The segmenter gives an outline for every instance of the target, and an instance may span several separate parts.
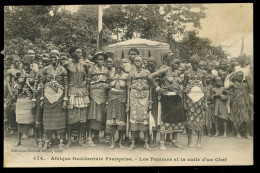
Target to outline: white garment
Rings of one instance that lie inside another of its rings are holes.
[[[242,71],[244,74],[243,80],[244,80],[247,78],[245,77],[250,75],[250,65],[247,66],[243,68],[240,66],[236,66],[235,68],[235,72]]]
[[[204,93],[203,92],[198,86],[194,86],[187,95],[190,99],[192,99],[194,103],[199,101],[203,96],[204,98]]]
[[[218,71],[213,69],[211,72],[213,75],[218,76]]]

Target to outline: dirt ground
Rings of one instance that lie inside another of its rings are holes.
[[[114,149],[109,149],[109,144],[106,144],[104,138],[100,137],[100,143],[98,143],[96,147],[84,147],[80,146],[76,143],[70,148],[62,150],[58,150],[58,146],[51,146],[51,148],[44,152],[43,150],[33,146],[33,138],[26,139],[22,139],[22,145],[17,147],[13,147],[16,140],[16,135],[7,135],[4,139],[4,166],[7,167],[50,167],[99,166],[178,166],[201,165],[253,165],[253,140],[244,139],[238,139],[234,137],[222,138],[224,137],[214,137],[202,136],[202,148],[187,148],[187,136],[182,134],[178,134],[178,142],[184,146],[184,148],[176,148],[170,143],[166,143],[167,151],[162,151],[158,148],[153,148],[150,150],[146,150],[143,148],[143,144],[139,144],[136,149],[130,151],[127,147],[123,149],[118,148],[118,146]],[[196,136],[193,135],[193,141],[196,142]],[[100,136],[104,136],[101,133]],[[159,142],[159,134],[158,136],[158,140]]]

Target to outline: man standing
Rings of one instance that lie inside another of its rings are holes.
[[[28,50],[27,53],[28,57],[29,55],[32,70],[36,72],[38,72],[39,67],[38,66],[38,65],[35,61],[35,54],[34,50]]]
[[[89,101],[89,95],[88,91],[84,82],[84,75],[88,73],[88,67],[86,63],[79,61],[82,57],[82,50],[78,47],[72,47],[69,52],[72,58],[73,58],[72,61],[68,61],[63,65],[67,71],[68,75],[68,94],[67,117],[67,127],[68,143],[66,147],[71,147],[71,131],[73,126],[78,125],[78,132],[79,144],[82,146],[86,146],[83,142],[83,133],[85,137],[86,134],[84,134],[85,130],[87,115],[87,108],[90,102]]]

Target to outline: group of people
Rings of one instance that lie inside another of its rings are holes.
[[[162,150],[166,150],[165,144],[166,140],[172,142],[173,146],[179,148],[183,147],[178,141],[178,133],[188,134],[188,147],[196,147],[201,148],[201,135],[227,136],[236,134],[237,138],[241,138],[241,129],[245,127],[245,137],[251,140],[250,131],[253,118],[253,65],[248,62],[247,54],[243,53],[236,58],[225,59],[216,64],[211,61],[201,61],[197,54],[193,55],[188,62],[183,60],[170,50],[163,52],[162,65],[158,70],[156,57],[141,57],[137,48],[130,48],[128,58],[118,59],[109,58],[105,52],[99,51],[90,60],[82,58],[82,51],[80,47],[72,47],[69,51],[69,57],[64,53],[54,50],[42,56],[40,60],[35,61],[35,52],[31,50],[22,58],[15,54],[5,60],[4,120],[5,131],[12,135],[16,129],[19,135],[15,146],[21,145],[21,138],[26,138],[32,130],[35,138],[34,146],[47,149],[52,145],[58,145],[60,149],[71,147],[73,143],[72,137],[76,138],[80,146],[96,146],[99,141],[100,132],[103,131],[110,148],[116,148],[116,142],[121,149],[128,145],[130,150],[136,148],[136,143],[140,143],[140,131],[144,136],[144,149],[150,149],[157,146]],[[196,146],[192,144],[192,136],[195,132],[197,136]],[[158,131],[160,135],[158,142],[157,137]],[[114,140],[117,132],[118,140]]]

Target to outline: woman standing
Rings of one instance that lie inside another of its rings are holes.
[[[94,145],[92,139],[92,133],[95,132],[95,138],[99,139],[98,138],[98,132],[101,130],[105,130],[105,124],[106,118],[105,113],[106,103],[108,95],[108,90],[109,86],[108,81],[109,75],[108,71],[103,65],[106,60],[107,60],[108,56],[103,52],[98,52],[93,56],[92,60],[95,64],[89,71],[88,75],[88,79],[89,81],[87,85],[89,85],[90,91],[90,100],[89,113],[88,120],[90,130],[88,136],[89,144],[90,142],[93,146]]]
[[[68,99],[67,94],[68,84],[67,73],[66,69],[62,67],[59,63],[59,57],[60,55],[58,51],[54,50],[49,54],[51,62],[52,63],[43,69],[42,80],[42,98],[44,110],[43,111],[43,122],[45,137],[45,141],[44,150],[47,150],[50,140],[50,136],[52,132],[58,133],[60,140],[59,149],[63,149],[63,133],[65,133],[66,115],[66,106]]]
[[[162,69],[148,76],[148,78],[153,85],[156,89],[156,91],[161,92],[162,112],[160,131],[161,132],[160,137],[160,149],[162,150],[166,150],[164,143],[165,134],[172,134],[173,138],[172,142],[175,147],[179,148],[183,147],[181,145],[177,143],[177,132],[183,132],[184,127],[183,124],[184,120],[184,116],[182,100],[182,89],[180,85],[182,81],[180,78],[180,73],[178,70],[180,64],[180,60],[176,58],[175,58],[171,61],[170,67]],[[162,87],[159,86],[156,82],[154,78],[159,77],[157,76],[163,75],[162,82]]]
[[[188,138],[188,146],[190,147],[194,147],[192,143],[192,130],[196,131],[198,136],[197,141],[196,147],[201,148],[201,136],[204,124],[206,124],[205,123],[206,99],[205,94],[204,87],[206,87],[206,82],[204,73],[198,68],[199,66],[199,58],[197,55],[193,55],[190,59],[192,68],[184,74],[184,101],[186,121],[185,124],[186,129]]]
[[[36,132],[35,136],[36,140],[38,143],[39,144],[38,147],[41,148],[43,147],[42,137],[43,123],[43,105],[41,104],[42,90],[43,87],[42,82],[42,76],[44,68],[45,67],[49,65],[49,55],[47,56],[43,56],[42,61],[42,68],[40,68],[35,77],[35,83],[34,83],[36,99],[36,123],[35,128]],[[39,140],[36,139],[39,138]]]
[[[116,131],[117,129],[119,133],[119,146],[120,148],[124,148],[122,144],[122,141],[123,135],[126,129],[126,113],[125,111],[127,90],[126,89],[126,85],[128,77],[128,74],[124,73],[123,70],[123,60],[119,59],[114,61],[115,70],[115,74],[111,76],[111,80],[110,85],[111,88],[109,93],[107,109],[106,110],[107,114],[106,127],[106,133],[109,133],[111,136],[111,144],[110,148],[115,148],[114,135]]]
[[[17,73],[16,75],[18,78],[18,85],[14,86],[16,87],[14,88],[18,90],[18,96],[16,106],[16,121],[18,124],[18,140],[15,146],[17,146],[21,145],[21,134],[25,134],[28,135],[29,131],[35,122],[34,112],[35,106],[35,98],[33,84],[34,86],[34,80],[36,73],[34,70],[33,71],[29,62],[24,62],[23,64],[23,68],[21,72],[22,73]]]
[[[136,56],[138,57],[135,57],[135,66],[136,68],[134,70],[130,72],[129,77],[129,81],[128,98],[127,111],[128,113],[130,109],[130,128],[132,140],[132,144],[130,146],[130,150],[134,149],[135,147],[135,139],[137,135],[137,132],[141,131],[144,132],[145,139],[145,143],[144,148],[146,149],[150,149],[148,142],[149,134],[148,126],[149,122],[148,106],[149,102],[149,91],[150,87],[148,83],[147,76],[151,73],[147,70],[142,68],[142,59],[140,56]],[[129,105],[130,102],[130,107]]]

